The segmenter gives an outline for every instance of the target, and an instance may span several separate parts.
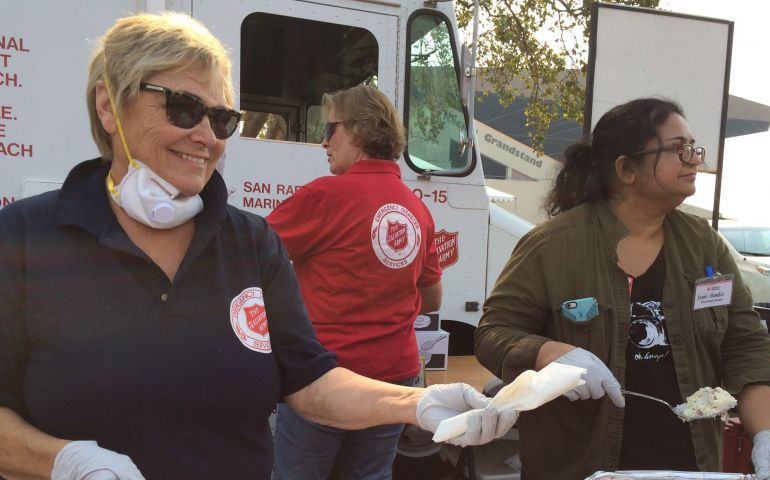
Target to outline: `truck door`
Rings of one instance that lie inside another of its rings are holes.
[[[489,202],[480,161],[472,143],[466,138],[469,122],[467,109],[462,103],[457,32],[454,20],[438,10],[421,9],[409,16],[406,32],[406,61],[404,89],[405,124],[408,130],[407,148],[402,169],[404,180],[431,209],[438,233],[436,241],[441,265],[444,296],[441,311],[442,328],[450,330],[450,354],[472,353],[472,333],[480,318],[480,307],[484,300],[486,287],[487,243],[489,219]]]
[[[325,152],[319,145],[322,139],[321,94],[365,83],[375,85],[395,102],[397,85],[396,72],[398,17],[387,13],[398,9],[369,3],[368,10],[293,0],[264,0],[257,2],[227,2],[227,9],[219,2],[195,0],[192,5],[193,15],[204,23],[231,49],[236,87],[236,104],[245,114],[241,132],[229,140],[224,161],[224,177],[231,194],[229,203],[264,216],[308,181],[329,174]],[[360,2],[339,2],[345,6]]]

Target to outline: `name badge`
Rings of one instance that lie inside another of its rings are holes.
[[[729,305],[731,301],[733,286],[733,274],[727,274],[725,275],[718,275],[711,277],[702,278],[696,281],[694,299],[694,310],[714,307],[718,306]]]

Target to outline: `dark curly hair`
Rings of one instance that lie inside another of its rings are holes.
[[[552,216],[586,202],[607,199],[616,180],[615,162],[618,157],[643,150],[651,139],[656,138],[661,142],[657,129],[674,113],[684,116],[682,108],[673,101],[655,98],[641,98],[616,106],[604,114],[597,123],[590,138],[569,146],[565,152],[565,162],[545,202],[546,211]],[[628,157],[638,167],[643,161],[643,157]]]

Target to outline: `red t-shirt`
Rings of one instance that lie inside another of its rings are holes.
[[[303,187],[266,217],[287,248],[299,280],[301,292],[321,344],[338,355],[339,365],[371,378],[393,382],[419,373],[418,351],[412,325],[420,309],[422,299],[417,288],[437,284],[441,276],[434,240],[434,223],[428,209],[400,179],[400,168],[395,162],[384,160],[361,160],[353,165],[345,174],[320,178]]]

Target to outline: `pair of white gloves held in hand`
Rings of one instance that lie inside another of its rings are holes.
[[[511,409],[499,410],[490,404],[491,398],[484,396],[469,385],[462,383],[430,385],[424,393],[417,406],[416,416],[420,427],[431,432],[435,432],[442,420],[450,418],[470,410],[474,410],[468,419],[468,427],[465,433],[446,442],[463,447],[471,445],[481,445],[503,436],[512,428],[518,417],[518,411]]]
[[[469,418],[468,431],[447,442],[461,446],[484,444],[507,433],[518,418],[518,412],[514,410],[499,411],[494,407],[489,405],[490,399],[482,395],[468,385],[457,383],[429,387],[417,407],[417,419],[421,428],[434,432],[442,420],[462,413],[470,409],[481,409]],[[581,348],[576,348],[557,358],[555,362],[585,369],[586,373],[581,376],[585,383],[574,388],[564,395],[571,400],[597,399],[607,395],[615,405],[622,408],[625,404],[620,385],[604,363],[593,354]]]

